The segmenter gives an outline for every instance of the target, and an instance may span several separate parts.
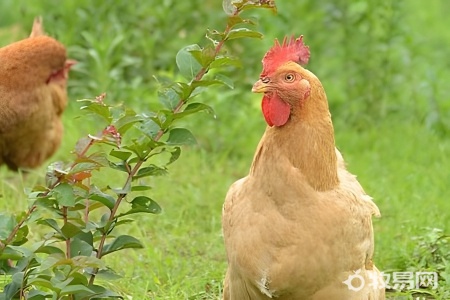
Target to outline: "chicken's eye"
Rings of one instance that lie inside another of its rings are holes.
[[[291,73],[287,73],[285,76],[285,78],[284,78],[286,82],[291,82],[295,80],[295,75]]]

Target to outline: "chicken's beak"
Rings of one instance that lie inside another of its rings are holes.
[[[73,65],[77,64],[77,61],[72,59],[68,59],[67,61],[66,59],[65,65],[65,69],[69,70]]]
[[[252,92],[257,93],[263,93],[268,91],[268,87],[266,82],[265,84],[261,79],[254,84],[252,88]]]

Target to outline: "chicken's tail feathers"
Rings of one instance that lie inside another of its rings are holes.
[[[29,37],[31,38],[45,35],[45,31],[44,31],[42,18],[43,17],[39,16],[34,19],[34,20],[31,33]]]

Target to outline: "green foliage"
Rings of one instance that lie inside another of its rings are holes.
[[[425,228],[421,233],[423,234],[412,238],[414,239],[417,243],[413,253],[412,264],[417,272],[425,270],[436,272],[438,275],[438,289],[432,293],[437,298],[445,299],[450,297],[450,290],[446,287],[450,286],[450,236],[445,234],[443,230],[438,228]]]
[[[308,67],[321,79],[327,93],[335,127],[337,145],[343,153],[349,167],[380,208],[383,218],[374,220],[376,245],[375,262],[381,271],[408,271],[417,264],[417,236],[427,236],[422,227],[442,228],[447,234],[450,230],[449,206],[450,146],[448,132],[450,116],[448,57],[450,45],[447,16],[450,12],[450,2],[443,0],[425,2],[418,0],[381,2],[372,0],[345,1],[327,0],[303,1],[277,1],[277,15],[270,10],[249,10],[236,19],[224,15],[220,1],[190,0],[108,1],[67,0],[55,5],[55,1],[2,0],[0,6],[0,41],[2,45],[27,36],[34,16],[42,14],[46,31],[63,42],[68,48],[70,57],[79,61],[69,76],[69,99],[91,98],[106,90],[108,102],[114,108],[121,102],[143,115],[168,107],[158,101],[158,93],[171,89],[170,83],[184,80],[174,59],[178,50],[195,43],[210,49],[204,28],[220,28],[243,18],[248,26],[258,21],[258,30],[266,37],[261,40],[233,39],[224,45],[222,54],[234,54],[212,61],[208,74],[210,82],[220,73],[232,79],[235,88],[217,90],[215,86],[206,86],[199,96],[186,105],[195,111],[201,101],[213,106],[214,110],[201,110],[215,117],[195,117],[176,119],[175,128],[189,128],[198,143],[188,148],[170,168],[170,176],[146,176],[133,182],[131,193],[119,214],[132,209],[129,201],[142,194],[150,198],[164,208],[163,213],[152,219],[147,213],[129,215],[135,222],[119,227],[117,234],[137,237],[146,248],[136,251],[126,251],[105,256],[101,261],[124,277],[110,283],[112,272],[98,273],[95,282],[122,295],[131,294],[141,299],[216,299],[220,297],[223,275],[226,265],[220,227],[220,213],[224,196],[231,183],[248,173],[248,168],[265,125],[260,113],[260,97],[249,92],[261,69],[261,58],[275,38],[282,39],[284,35],[303,35],[313,54]],[[16,212],[28,204],[22,188],[42,184],[42,170],[34,171],[23,177],[0,169],[0,207],[2,212]],[[113,122],[103,118],[74,120],[79,114],[80,102],[70,101],[64,116],[65,132],[63,144],[55,159],[68,160],[75,141],[88,132],[97,133],[102,126]],[[115,164],[94,172],[92,178],[96,186],[120,189],[128,173],[121,160],[127,160],[130,150],[109,148],[119,152],[109,157]],[[40,241],[49,226],[36,225],[31,218],[19,230],[13,246]],[[156,135],[159,127],[152,121],[134,123],[124,137],[132,137],[141,125],[150,136]],[[101,201],[112,207],[113,191],[108,189],[92,192],[91,204]],[[440,294],[428,298],[446,299],[450,285],[440,281]],[[7,248],[2,254],[15,261],[23,255]],[[0,275],[0,287],[11,282],[10,275]],[[98,207],[91,213],[100,220],[104,211]],[[410,295],[391,296],[395,299],[416,299]],[[14,217],[16,225],[25,216],[24,212]],[[163,164],[168,161],[171,154],[165,151]],[[46,218],[59,218],[47,211]],[[95,151],[107,146],[96,144]],[[190,51],[195,58],[200,52]],[[53,251],[50,244],[45,251]],[[107,110],[107,106],[95,108]]]
[[[448,299],[450,296],[450,289],[448,289],[450,282],[450,236],[446,235],[442,229],[436,228],[422,228],[420,236],[411,237],[416,244],[413,251],[413,255],[410,257],[408,271],[416,274],[419,272],[429,272],[437,274],[437,278],[436,286],[420,286],[418,288],[395,292],[395,297],[401,299],[408,297],[411,299]]]
[[[146,179],[166,174],[168,166],[180,158],[181,146],[195,144],[196,140],[191,131],[176,124],[179,120],[202,111],[213,113],[213,108],[203,103],[192,100],[213,85],[224,85],[232,88],[232,81],[216,70],[207,75],[210,70],[236,65],[236,59],[222,52],[222,48],[227,41],[234,39],[262,37],[260,33],[240,26],[251,23],[238,15],[243,11],[255,7],[274,8],[274,3],[267,4],[251,1],[242,1],[236,4],[231,1],[225,0],[224,7],[233,7],[225,31],[209,31],[208,35],[211,45],[204,47],[193,45],[182,48],[176,56],[176,63],[180,73],[188,80],[165,83],[160,88],[158,94],[163,108],[155,112],[139,113],[124,105],[110,105],[105,102],[106,93],[92,100],[83,99],[81,109],[97,118],[105,127],[98,133],[79,140],[73,152],[74,158],[68,163],[56,162],[47,169],[47,186],[38,185],[27,193],[32,204],[24,216],[3,215],[0,224],[0,255],[2,271],[11,277],[0,295],[0,299],[64,299],[82,299],[123,298],[120,294],[96,282],[97,276],[119,277],[114,271],[106,266],[103,258],[115,252],[135,248],[143,248],[141,241],[132,235],[118,234],[117,227],[134,222],[129,216],[137,214],[161,214],[161,208],[155,200],[139,193],[151,188]],[[45,234],[41,240],[31,245],[27,244],[28,228],[30,224],[43,226]],[[121,186],[101,185],[98,179],[111,173],[124,173],[124,181]],[[108,55],[124,39],[119,36],[115,38],[104,55]],[[95,44],[95,39],[85,33],[84,37]],[[92,55],[100,64],[100,56]]]

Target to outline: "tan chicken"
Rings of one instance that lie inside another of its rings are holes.
[[[267,52],[263,60],[263,70],[259,79],[254,85],[252,92],[263,93],[262,110],[268,126],[257,148],[249,175],[235,182],[229,189],[223,208],[223,231],[228,263],[224,287],[224,300],[266,299],[289,300],[350,300],[385,299],[382,276],[373,263],[374,240],[371,217],[379,214],[379,210],[362,188],[355,177],[346,170],[342,156],[335,148],[334,132],[325,92],[319,80],[313,73],[302,67],[309,60],[309,50],[300,38],[285,39],[281,45],[276,41],[274,47]]]
[[[12,170],[20,168],[36,168],[57,151],[61,141],[63,129],[61,116],[67,104],[67,95],[66,86],[69,70],[74,61],[67,60],[65,47],[59,42],[52,38],[45,35],[40,17],[34,21],[31,34],[29,38],[13,43],[0,49],[0,165],[5,164]]]

